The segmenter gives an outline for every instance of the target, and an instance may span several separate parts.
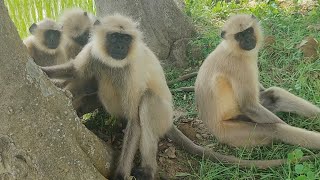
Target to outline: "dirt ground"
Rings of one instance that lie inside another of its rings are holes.
[[[194,172],[198,172],[199,165],[201,158],[192,156],[188,154],[178,147],[176,147],[168,138],[163,138],[159,143],[158,148],[159,146],[157,159],[158,163],[158,179],[194,179],[189,176],[189,174],[194,174]],[[181,131],[190,139],[199,144],[204,145],[208,145],[212,139],[212,135],[208,132],[204,124],[200,120],[193,118],[185,118],[184,113],[180,111],[176,111],[175,116],[176,124]],[[84,124],[99,137],[110,145],[114,147],[114,149],[120,151],[122,142],[123,134],[125,123],[118,122],[112,126],[111,131],[109,126],[105,126],[107,127],[97,125],[97,122],[91,122],[89,121]],[[135,160],[135,164],[138,165],[139,163],[139,156]]]

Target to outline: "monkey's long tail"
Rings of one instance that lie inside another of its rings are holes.
[[[286,159],[264,160],[243,160],[231,155],[224,155],[219,153],[203,147],[196,144],[187,137],[178,129],[174,126],[172,126],[172,128],[167,132],[166,136],[170,139],[177,145],[189,153],[195,155],[209,159],[212,161],[217,162],[228,164],[236,164],[240,166],[241,167],[256,167],[260,169],[266,169],[272,167],[279,166],[286,163],[287,161]],[[306,156],[302,158],[302,161],[313,159],[317,156]]]

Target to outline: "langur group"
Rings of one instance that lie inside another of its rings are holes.
[[[265,168],[281,165],[287,161],[283,159],[271,160],[242,160],[233,156],[223,155],[198,145],[186,137],[173,123],[173,106],[172,97],[166,81],[164,72],[158,59],[143,40],[143,35],[139,28],[139,24],[130,18],[119,14],[110,15],[100,18],[80,9],[76,8],[67,10],[62,14],[58,22],[48,19],[32,24],[29,29],[31,35],[23,41],[35,63],[39,65],[46,75],[60,88],[70,91],[73,96],[73,105],[79,116],[89,112],[100,106],[113,116],[127,121],[121,152],[110,175],[109,179],[129,179],[132,175],[137,179],[155,179],[157,170],[157,155],[159,139],[165,136],[189,153],[215,161],[234,164],[244,167],[255,166],[259,168]],[[259,83],[257,63],[259,49],[263,42],[263,33],[257,18],[251,15],[235,15],[228,19],[224,25],[221,33],[222,41],[203,63],[199,71],[195,86],[196,102],[200,118],[207,126],[218,140],[231,146],[244,147],[249,147],[268,144],[275,140],[306,147],[320,149],[320,133],[315,132],[291,126],[274,114],[279,111],[292,112],[308,117],[320,114],[320,109],[314,105],[278,87],[265,88]],[[136,152],[140,152],[141,163],[137,168],[133,164]]]

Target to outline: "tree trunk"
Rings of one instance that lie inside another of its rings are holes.
[[[180,66],[186,64],[187,57],[186,56],[186,49],[188,41],[195,32],[195,29],[188,19],[179,9],[173,0],[160,0],[162,1],[154,0],[116,0],[118,1],[110,0],[95,0],[98,17],[102,17],[109,14],[120,13],[131,17],[140,23],[140,28],[144,35],[145,41],[152,51],[157,55],[160,60],[165,61],[170,64],[175,64]]]
[[[112,151],[82,124],[72,108],[71,102],[62,91],[57,89],[44,75],[44,74],[28,55],[26,49],[23,45],[4,5],[3,1],[0,1],[0,64],[0,82],[1,86],[0,91],[0,112],[1,116],[0,125],[0,180],[7,180],[16,179],[27,180],[50,179],[55,180],[59,179],[94,180],[105,179],[110,169],[111,165]]]

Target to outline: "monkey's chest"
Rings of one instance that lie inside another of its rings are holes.
[[[111,81],[107,79],[103,79],[99,84],[99,92],[98,90],[99,97],[103,105],[107,112],[114,116],[119,117],[124,117],[123,112],[124,111],[123,107],[123,100],[124,98],[121,93],[123,90],[119,89],[120,87],[115,86]]]
[[[66,47],[67,58],[69,59],[74,58],[79,54],[83,47],[75,43],[72,43],[67,46]]]
[[[33,58],[36,64],[40,66],[47,66],[56,65],[57,61],[57,55],[53,54],[54,55],[46,53],[37,49],[37,50],[34,51],[34,56]]]

